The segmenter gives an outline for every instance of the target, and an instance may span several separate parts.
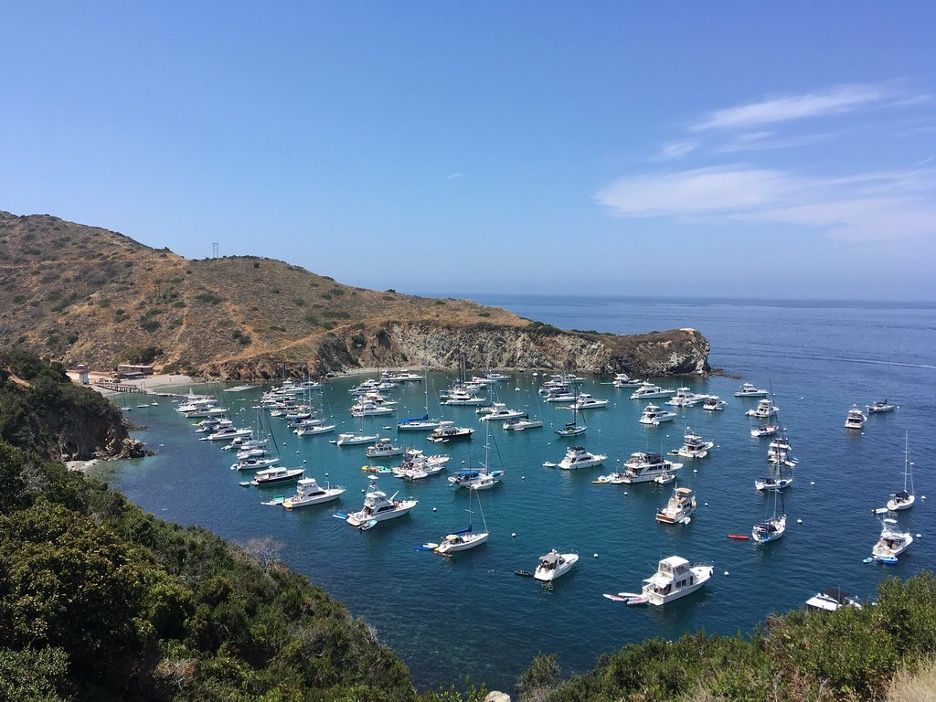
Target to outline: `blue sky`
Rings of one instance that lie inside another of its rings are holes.
[[[936,151],[935,4],[862,2],[710,3],[419,2],[237,3],[99,3],[6,2],[0,10],[5,31],[0,53],[0,208],[20,214],[43,212],[120,231],[151,245],[202,258],[218,240],[223,254],[256,254],[285,259],[352,284],[409,291],[577,293],[936,300]]]

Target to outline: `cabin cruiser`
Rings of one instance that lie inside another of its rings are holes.
[[[571,553],[561,554],[554,549],[547,554],[541,557],[535,570],[533,577],[537,580],[545,582],[552,582],[568,572],[575,564],[579,558],[578,554]]]
[[[710,395],[703,401],[702,409],[708,411],[722,411],[727,406],[727,402],[721,399],[716,395]]]
[[[239,429],[232,426],[224,426],[217,431],[199,439],[201,441],[217,441],[248,437],[252,435],[252,430],[243,428]]]
[[[333,487],[321,488],[314,478],[303,478],[297,481],[297,491],[295,495],[284,500],[282,504],[284,508],[289,509],[301,508],[306,506],[328,502],[339,498],[346,490],[340,487]]]
[[[371,486],[365,497],[364,503],[361,510],[347,515],[346,521],[349,525],[360,528],[372,521],[378,522],[402,516],[406,514],[418,504],[418,500],[396,500],[396,495],[389,497],[377,487],[377,476],[370,476]]]
[[[221,449],[224,450],[236,450],[256,448],[261,448],[266,446],[268,442],[268,439],[259,439],[240,437],[232,440],[232,442]]]
[[[891,412],[897,407],[894,405],[889,403],[887,399],[884,399],[865,406],[869,413],[886,413]]]
[[[582,468],[589,468],[599,465],[608,458],[607,456],[599,454],[592,454],[582,447],[569,447],[564,457],[556,466],[564,470],[572,470]]]
[[[417,480],[426,478],[440,473],[451,457],[444,455],[425,456],[422,451],[411,449],[406,452],[404,461],[398,466],[393,468],[392,472],[395,477],[410,480]]]
[[[299,437],[328,433],[335,431],[336,425],[327,425],[320,423],[316,424],[304,424],[293,431]]]
[[[393,413],[392,407],[378,404],[370,401],[358,403],[353,406],[350,413],[355,417],[374,416],[385,416]]]
[[[397,384],[404,382],[415,382],[422,381],[423,379],[422,375],[406,370],[400,371],[382,371],[380,380],[383,382],[388,382]]]
[[[257,472],[253,480],[249,481],[251,485],[258,486],[270,485],[293,481],[302,476],[304,471],[300,468],[292,469],[281,467],[271,467]]]
[[[609,400],[605,399],[598,399],[586,393],[580,393],[573,404],[574,408],[579,411],[589,409],[594,409],[607,407],[609,404]]]
[[[520,431],[533,428],[540,428],[544,426],[544,422],[539,419],[522,418],[524,419],[518,419],[505,421],[503,427],[505,430]]]
[[[393,457],[398,455],[402,455],[404,450],[400,447],[393,446],[392,442],[390,438],[379,438],[374,445],[370,446],[366,449],[366,456],[369,458],[382,458]]]
[[[709,396],[702,394],[697,394],[693,392],[687,387],[680,387],[672,398],[665,403],[668,405],[678,407],[692,407],[704,401]]]
[[[626,373],[617,373],[612,383],[613,386],[617,388],[625,388],[638,387],[644,383],[642,381],[632,378]]]
[[[571,390],[565,389],[551,389],[543,398],[545,402],[552,403],[563,403],[567,402],[574,403],[577,399],[575,394]]]
[[[663,605],[693,593],[702,587],[712,576],[714,570],[713,566],[701,564],[692,566],[688,560],[674,555],[659,561],[657,573],[643,581],[641,595],[627,604],[637,604],[643,602],[657,606]]]
[[[773,424],[759,424],[752,427],[750,433],[753,438],[758,438],[775,435],[779,428],[779,427]]]
[[[898,558],[913,542],[913,536],[908,532],[900,532],[897,528],[897,521],[892,518],[885,518],[881,519],[882,531],[878,541],[872,549],[872,560],[884,563],[896,563]]]
[[[654,481],[657,477],[674,473],[682,468],[682,464],[669,461],[663,458],[660,454],[641,452],[634,452],[624,464],[624,475],[622,482],[626,484],[633,484]]]
[[[490,409],[490,411],[484,413],[478,420],[483,422],[500,420],[507,421],[517,419],[522,419],[528,417],[528,412],[517,410],[507,408],[503,403],[495,403]]]
[[[779,408],[775,406],[771,399],[760,399],[756,408],[746,411],[746,415],[753,418],[766,420],[777,414],[779,412]]]
[[[751,383],[743,383],[739,390],[733,394],[735,397],[744,398],[765,398],[769,396],[769,391],[764,389],[759,389]]]
[[[630,399],[636,400],[647,399],[654,399],[672,396],[675,392],[675,390],[662,388],[652,384],[648,384],[637,388],[631,395]]]
[[[854,430],[858,430],[862,429],[868,417],[865,416],[857,406],[853,406],[848,412],[844,425],[846,429]]]
[[[839,588],[830,588],[813,596],[806,601],[807,606],[814,609],[828,611],[836,611],[843,607],[852,607],[858,609],[863,608],[858,599]]]
[[[489,404],[488,398],[481,396],[475,395],[470,391],[462,389],[453,389],[448,394],[445,400],[442,401],[442,404],[453,406],[480,406]]]
[[[714,447],[714,442],[708,441],[704,441],[700,435],[693,433],[691,429],[687,428],[684,437],[683,445],[674,453],[684,458],[697,459],[703,459],[708,455],[708,451]]]
[[[677,487],[665,506],[657,511],[656,516],[656,521],[667,524],[688,523],[690,518],[697,506],[697,500],[692,489],[685,487]]]
[[[438,428],[434,430],[428,440],[435,443],[446,443],[452,441],[459,440],[470,439],[474,432],[474,428],[461,427],[457,427],[453,421],[450,420],[440,421]]]
[[[376,435],[369,435],[353,433],[339,433],[337,440],[334,441],[335,445],[340,446],[345,446],[365,444],[369,444],[378,440],[380,438]]]
[[[268,453],[265,447],[256,447],[252,448],[242,449],[237,452],[235,456],[237,460],[242,460],[254,457],[264,456]]]
[[[400,421],[397,426],[398,431],[433,431],[438,428],[440,424],[440,420],[430,419],[428,413],[421,417],[407,418]]]
[[[646,406],[641,416],[638,420],[640,424],[655,426],[659,426],[662,422],[672,421],[677,415],[670,411],[662,409],[651,403]]]
[[[258,470],[268,468],[276,465],[281,460],[277,457],[248,457],[237,461],[229,467],[232,470],[243,471]]]

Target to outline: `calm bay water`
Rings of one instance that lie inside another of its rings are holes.
[[[909,429],[918,495],[936,494],[933,474],[936,440],[936,306],[517,296],[474,296],[477,300],[563,327],[627,333],[690,326],[700,329],[712,343],[711,364],[759,385],[771,384],[801,465],[785,498],[789,526],[785,538],[764,548],[725,539],[728,533],[745,532],[767,513],[767,499],[754,491],[753,480],[765,473],[767,441],[751,439],[744,411],[753,403],[731,397],[740,380],[720,376],[684,384],[730,401],[724,413],[687,409],[669,426],[649,430],[636,423],[643,405],[598,379],[588,379],[582,390],[613,401],[610,408],[588,413],[589,432],[576,442],[610,457],[604,468],[567,472],[542,467],[543,461],[559,461],[567,444],[547,429],[511,434],[494,427],[492,464],[509,471],[501,487],[480,494],[491,537],[488,544],[448,561],[412,548],[466,524],[467,493],[450,488],[442,475],[414,485],[383,477],[382,488],[421,500],[413,513],[362,534],[330,516],[334,511],[358,508],[365,483],[363,446],[339,449],[328,443],[328,435],[297,439],[279,419],[272,422],[288,465],[304,465],[309,475],[349,487],[341,501],[292,514],[259,502],[287,489],[261,491],[239,487],[242,476],[227,469],[234,457],[197,437],[164,399],[159,407],[133,411],[132,420],[148,426],[135,434],[158,452],[154,457],[105,466],[98,473],[143,508],[178,523],[201,525],[235,542],[271,534],[283,543],[283,560],[368,620],[409,665],[419,687],[449,685],[467,678],[508,689],[537,652],[557,652],[566,671],[585,670],[603,652],[651,636],[672,638],[689,631],[748,632],[769,613],[797,607],[818,590],[834,585],[866,597],[889,574],[905,577],[935,564],[936,531],[927,501],[900,515],[901,524],[921,535],[895,568],[863,564],[880,529],[870,511],[902,485],[904,430]],[[605,486],[590,483],[635,451],[676,449],[687,425],[718,444],[707,459],[683,469],[680,483],[695,488],[701,504],[689,526],[658,526],[652,518],[671,490],[653,485]],[[602,592],[636,591],[660,558],[673,554],[716,564],[716,576],[705,591],[662,608],[629,607],[604,600]],[[512,573],[517,567],[532,570],[539,555],[554,547],[581,553],[579,565],[550,590]],[[570,412],[535,401],[539,378],[517,373],[497,390],[508,406],[526,406],[554,425],[566,421]],[[471,408],[445,408],[446,416],[481,428],[469,444],[451,447],[451,468],[482,457],[484,432]],[[901,406],[894,414],[871,416],[861,436],[843,430],[846,409],[885,397]],[[331,381],[322,396],[343,430],[359,426],[347,413],[354,378]],[[423,384],[414,382],[393,394],[402,403],[394,418],[368,419],[370,427],[395,426],[395,417],[422,413]],[[259,391],[226,394],[235,416],[249,426]],[[430,389],[441,391],[452,376],[430,374]],[[421,435],[400,438],[436,451]]]

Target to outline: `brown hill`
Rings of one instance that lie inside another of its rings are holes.
[[[122,360],[145,362],[151,358],[162,369],[225,377],[254,378],[276,376],[285,363],[292,371],[307,367],[317,373],[360,367],[415,365],[454,368],[463,354],[471,367],[502,367],[577,368],[599,372],[622,370],[653,375],[703,372],[707,367],[708,342],[694,330],[676,330],[629,337],[562,331],[498,309],[463,300],[428,298],[350,287],[284,262],[251,256],[190,260],[165,249],[155,250],[116,232],[69,222],[47,215],[17,216],[0,211],[0,338],[69,363],[86,362],[97,368],[108,368]]]

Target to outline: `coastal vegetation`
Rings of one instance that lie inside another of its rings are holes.
[[[459,680],[460,691],[414,692],[407,667],[365,622],[353,618],[343,606],[278,561],[278,543],[268,537],[233,546],[199,528],[183,528],[151,516],[99,482],[71,472],[51,457],[58,449],[58,424],[64,413],[80,425],[110,404],[94,392],[66,383],[61,367],[18,349],[0,354],[0,544],[0,700],[227,700],[480,702],[487,691]],[[750,636],[687,635],[675,641],[654,639],[626,646],[599,659],[593,670],[564,679],[555,656],[538,656],[518,681],[514,698],[527,702],[819,700],[908,702],[933,698],[936,651],[936,577],[924,572],[906,581],[884,580],[875,605],[829,613],[802,610],[771,617]],[[120,423],[119,412],[107,410],[98,421]]]
[[[107,370],[124,361],[155,363],[160,370],[223,378],[256,379],[279,377],[285,370],[321,374],[353,368],[416,365],[457,369],[463,358],[469,367],[518,367],[563,369],[568,366],[596,372],[624,371],[642,375],[698,374],[707,370],[708,343],[697,331],[677,330],[633,336],[565,331],[467,300],[437,299],[347,286],[289,263],[247,255],[190,260],[169,251],[150,248],[118,233],[42,215],[16,216],[0,211],[0,258],[4,281],[0,286],[0,327],[6,339],[67,363],[89,363],[97,370]]]

